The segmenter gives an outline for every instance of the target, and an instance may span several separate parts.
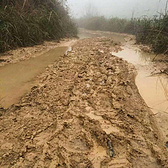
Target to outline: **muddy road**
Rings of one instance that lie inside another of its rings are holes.
[[[69,49],[70,45],[71,45],[76,41],[74,40],[64,40],[66,41],[48,43],[43,46],[37,46],[28,48],[24,48],[12,51],[6,56],[1,57],[4,61],[0,63],[0,102],[1,106],[5,108],[9,108],[12,105],[17,103],[24,94],[30,91],[31,87],[33,87],[37,83],[38,85],[38,75],[44,72],[47,66],[48,66],[54,62],[54,61],[58,60],[60,56],[66,54]]]
[[[121,58],[114,56],[114,52],[118,54],[122,47],[117,44],[115,39],[111,37],[103,37],[87,39],[82,39],[72,45],[72,50],[66,55],[63,54],[40,75],[38,77],[38,83],[25,95],[21,98],[20,102],[7,109],[0,108],[0,167],[11,167],[15,168],[19,167],[52,168],[62,167],[83,168],[125,168],[129,167],[142,168],[157,168],[168,167],[168,155],[165,143],[165,138],[158,124],[156,117],[142,98],[135,83],[137,72],[134,66],[125,61]]]
[[[80,37],[82,38],[97,37],[108,37],[113,39],[116,43],[120,43],[121,45],[120,44],[121,49],[117,50],[111,51],[112,54],[125,60],[134,65],[137,71],[136,81],[135,81],[139,91],[142,97],[145,101],[147,105],[152,111],[154,115],[155,115],[160,128],[162,131],[166,140],[168,141],[168,76],[162,73],[159,72],[161,72],[168,67],[168,63],[162,61],[163,55],[157,55],[157,56],[153,53],[152,53],[147,46],[144,46],[136,45],[135,38],[134,36],[125,34],[111,33],[112,32],[90,31],[82,29],[81,29],[80,32]],[[156,61],[154,63],[153,61],[154,57]],[[144,52],[144,50],[146,51],[150,51],[150,52]]]

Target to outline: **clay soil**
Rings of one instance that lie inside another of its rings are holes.
[[[141,97],[135,84],[135,80],[136,72],[134,67],[121,59],[112,55],[111,51],[120,48],[109,38],[94,38],[79,40],[74,45],[71,52],[66,55],[61,56],[56,62],[47,68],[45,72],[39,76],[40,81],[38,85],[33,87],[19,102],[8,109],[0,108],[0,167],[5,168],[9,167],[16,168],[77,168],[157,168],[168,167],[168,154],[166,148],[165,142],[155,120],[154,116]]]

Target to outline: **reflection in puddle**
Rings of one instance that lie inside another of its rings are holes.
[[[72,47],[70,46],[69,46],[65,53],[65,55],[68,55],[68,52],[72,51]]]
[[[159,112],[168,112],[168,82],[164,77],[160,76],[148,77],[149,74],[146,72],[142,70],[141,71],[140,70],[136,79],[136,83],[139,89],[140,93],[146,102],[147,104],[152,110],[155,114]]]

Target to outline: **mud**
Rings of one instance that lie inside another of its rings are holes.
[[[16,50],[8,51],[10,52],[4,54],[3,59],[8,61],[2,62],[0,64],[0,107],[7,108],[8,108],[12,105],[18,102],[23,95],[28,92],[30,92],[31,87],[32,87],[38,83],[38,75],[39,75],[44,72],[46,67],[51,64],[55,61],[58,60],[59,56],[66,54],[69,50],[70,52],[70,46],[77,40],[75,39],[65,39],[58,43],[59,42],[46,42],[42,45],[40,45],[32,47],[22,48]]]
[[[162,54],[157,55],[152,52],[150,46],[139,45],[139,43],[137,46],[135,36],[126,34],[122,34],[110,32],[95,31],[91,31],[82,29],[80,31],[82,37],[86,36],[86,38],[93,37],[111,37],[113,38],[115,42],[120,43],[121,49],[116,51],[115,50],[111,52],[113,54],[131,63],[136,67],[138,74],[136,78],[136,84],[140,93],[142,97],[145,101],[147,105],[152,111],[156,118],[160,128],[164,136],[166,142],[168,139],[168,85],[168,75],[167,77],[168,71],[168,63],[166,55],[160,55]],[[120,38],[115,38],[118,36]]]
[[[124,59],[133,64],[136,68],[138,72],[138,74],[136,78],[136,84],[141,95],[145,101],[147,105],[152,111],[156,118],[159,124],[159,126],[164,136],[166,141],[168,140],[168,87],[168,77],[165,73],[161,73],[162,71],[168,67],[168,64],[165,62],[157,62],[164,56],[160,55],[159,54],[156,58],[156,55],[152,53],[143,52],[143,51],[139,49],[139,45],[130,45],[129,43],[125,43],[122,47],[122,50],[117,53],[112,52],[114,53],[113,54]],[[157,59],[157,61],[153,62],[154,57],[155,58]]]
[[[55,47],[69,46],[76,40],[74,39],[64,39],[58,42],[58,41],[45,42],[41,45],[37,45],[32,47],[27,47],[19,48],[15,50],[11,50],[5,53],[0,53],[0,67],[1,67],[8,64],[12,64],[27,60],[31,58],[37,57],[42,55],[51,50],[57,48]]]
[[[0,67],[0,103],[2,107],[7,108],[11,106],[13,104],[17,103],[20,98],[21,97],[33,87],[37,81],[36,77],[41,73],[44,72],[46,67],[55,61],[59,59],[59,56],[64,55],[64,54],[68,48],[69,47],[58,47],[54,49],[52,49],[44,54],[43,54],[38,57],[31,58],[27,60],[20,62],[16,64],[10,64],[3,67]]]
[[[120,168],[124,167],[147,168],[151,168],[168,167],[167,156],[167,152],[164,139],[158,127],[154,116],[141,97],[135,84],[135,80],[136,72],[134,66],[119,58],[112,55],[110,52],[116,50],[114,41],[109,38],[96,38],[94,39],[86,39],[80,40],[72,47],[72,51],[68,52],[68,55],[60,57],[54,64],[47,68],[46,72],[39,76],[40,83],[32,88],[30,93],[23,97],[19,103],[6,110],[0,108],[0,167],[31,167],[40,168],[44,167],[48,168],[63,167],[83,168],[87,167],[102,168]]]

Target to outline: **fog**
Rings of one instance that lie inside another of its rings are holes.
[[[68,4],[71,14],[73,17],[78,18],[86,14],[87,9],[89,6],[92,10],[92,11],[94,14],[103,15],[107,17],[114,17],[127,18],[131,18],[133,13],[134,13],[134,17],[140,17],[146,15],[150,17],[154,15],[158,14],[158,12],[165,12],[166,5],[166,1],[168,0],[67,0]]]

